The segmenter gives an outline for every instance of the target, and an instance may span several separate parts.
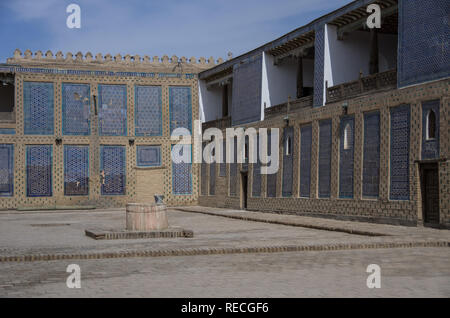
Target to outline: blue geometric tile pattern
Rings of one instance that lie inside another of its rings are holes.
[[[14,195],[14,144],[0,144],[0,197],[10,197]]]
[[[89,195],[89,146],[68,145],[64,145],[64,193],[66,196],[70,196]]]
[[[292,192],[293,160],[293,153],[295,153],[294,136],[294,131],[293,127],[288,127],[284,129],[283,144],[283,169],[282,192],[282,197],[288,197],[292,196]],[[287,154],[286,147],[286,140],[290,137],[291,149],[290,154]]]
[[[23,87],[24,118],[24,135],[53,135],[54,131],[54,96],[53,83],[28,82],[24,82]]]
[[[48,197],[52,196],[52,145],[26,145],[26,164],[27,186],[27,197]]]
[[[224,139],[222,146],[222,158],[223,156],[222,163],[220,164],[219,171],[219,176],[223,177],[226,176],[226,142]]]
[[[450,29],[449,25],[450,1],[446,0],[421,1],[413,0],[403,0],[399,2],[399,31],[398,86],[402,87],[423,82],[445,78],[450,76]]]
[[[324,46],[325,48],[324,41],[324,26],[322,26],[315,30],[315,47],[314,70],[314,95],[313,99],[314,99],[313,103],[314,107],[318,107],[323,106],[324,79]]]
[[[62,111],[63,131],[63,135],[83,135],[85,136],[90,134],[90,85],[86,84],[74,84],[62,83]]]
[[[162,135],[162,94],[160,86],[135,86],[135,136],[158,136]]]
[[[312,133],[312,125],[309,125],[301,127],[300,162],[300,196],[302,197],[309,198],[310,196],[311,167],[311,155]]]
[[[258,154],[258,159],[256,163],[253,164],[253,173],[252,192],[252,196],[255,197],[260,197],[261,195],[261,163],[259,159],[259,155]],[[257,145],[257,149],[259,149],[259,136],[258,134]]]
[[[340,150],[339,173],[339,194],[340,198],[353,198],[353,192],[354,150],[354,117],[349,116],[341,118],[340,127]],[[345,146],[345,130],[347,127],[347,149]]]
[[[362,196],[369,198],[378,198],[379,194],[379,184],[380,162],[380,112],[372,112],[364,115],[364,134],[363,165]]]
[[[99,129],[99,134],[103,136],[127,136],[127,92],[126,85],[106,85],[102,84],[98,86],[99,102],[98,107]]]
[[[391,134],[390,157],[390,200],[409,200],[410,193],[409,184],[409,159],[410,137],[410,105],[403,105],[391,109]]]
[[[172,161],[172,191],[174,195],[188,195],[192,194],[192,163],[176,163]],[[192,158],[192,148],[189,144],[189,146],[183,146],[180,155],[183,156],[183,151],[189,151],[188,157]]]
[[[266,175],[267,189],[267,197],[276,197],[277,195],[277,183],[278,173],[273,173],[275,174],[268,174]],[[273,154],[272,153],[271,144],[270,139],[271,141],[271,132],[268,132],[267,141],[268,142],[267,149],[269,155]]]
[[[209,187],[209,194],[211,195],[215,195],[215,188],[216,170],[216,163],[212,163],[210,164]]]
[[[237,139],[238,138],[234,137],[233,148],[234,146],[234,154],[233,163],[230,163],[230,181],[229,179],[230,185],[230,196],[236,196],[237,194],[237,172],[238,168],[237,159]]]
[[[192,133],[192,110],[191,91],[191,87],[177,87],[169,87],[169,97],[170,119],[170,132],[172,133],[174,129],[179,128],[183,128],[187,129]]]
[[[208,195],[208,190],[207,186],[208,182],[207,169],[207,164],[202,155],[201,172],[201,195],[205,195],[204,196]],[[206,144],[207,143],[203,143],[202,148],[202,154],[203,154]]]
[[[440,103],[439,99],[432,101],[427,101],[422,103],[422,159],[438,159],[440,155],[440,144],[439,146],[440,138]],[[427,139],[427,127],[428,129],[427,120],[428,116],[431,111],[433,111],[435,116],[435,137],[431,139]]]
[[[319,173],[318,180],[319,198],[329,198],[331,194],[331,162],[332,140],[332,120],[322,120],[319,124]]]
[[[101,153],[101,168],[100,166],[102,176],[101,195],[126,195],[126,151],[124,146],[110,146],[102,145],[100,149]]]
[[[261,95],[262,87],[261,83],[262,79],[262,54],[258,54],[257,56],[250,57],[240,64],[235,64],[233,67],[233,79],[232,102],[232,125],[234,126],[252,122],[259,121],[261,117]]]
[[[136,147],[137,151],[137,166],[140,167],[152,167],[161,166],[161,147],[159,146],[155,146],[139,145]]]

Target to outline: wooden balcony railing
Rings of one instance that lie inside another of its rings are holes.
[[[387,89],[392,89],[396,88],[397,82],[397,70],[390,70],[385,72],[375,74],[364,77],[360,76],[358,80],[351,82],[346,83],[327,88],[327,103],[331,103],[350,98],[370,92]]]
[[[227,128],[231,127],[231,117],[227,116],[229,117],[225,117],[218,119],[206,122],[202,124],[202,129],[205,130],[209,128],[217,128],[221,130]]]
[[[297,111],[301,109],[309,108],[312,107],[313,103],[313,96],[307,96],[302,98],[295,100],[290,101],[289,109],[289,113]],[[265,109],[265,118],[267,118],[281,115],[287,113],[287,104],[289,103],[284,103],[282,104],[276,105]]]

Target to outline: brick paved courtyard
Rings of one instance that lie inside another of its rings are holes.
[[[97,241],[84,236],[84,229],[97,226],[120,228],[124,226],[124,210],[101,211],[15,212],[0,212],[0,256],[23,255],[65,255],[109,253],[148,250],[170,250],[191,249],[193,256],[135,257],[104,259],[79,259],[26,262],[0,262],[0,297],[240,297],[450,297],[450,251],[448,247],[363,249],[272,253],[248,253],[236,252],[224,255],[194,255],[203,249],[218,250],[227,248],[330,245],[341,244],[368,244],[372,243],[449,241],[449,231],[420,228],[412,228],[287,216],[268,215],[263,213],[191,208],[195,211],[219,213],[223,216],[177,211],[169,211],[169,224],[194,230],[194,238],[126,240],[111,240]],[[70,264],[78,264],[81,268],[82,289],[77,290],[66,288],[66,267]],[[368,289],[366,285],[367,274],[366,269],[369,264],[381,265],[382,288],[378,290]],[[379,237],[351,234],[342,231],[350,227],[364,231],[372,231],[386,235]],[[247,221],[227,216],[240,217],[249,214],[254,218],[283,222],[289,225]],[[339,231],[304,228],[300,224],[335,228]]]

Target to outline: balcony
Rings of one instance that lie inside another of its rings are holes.
[[[218,119],[206,122],[202,124],[202,129],[205,130],[209,128],[217,128],[221,130],[231,127],[231,117],[229,116],[227,117],[225,117]]]
[[[371,75],[365,77],[361,77],[357,80],[353,82],[350,82],[327,88],[327,103],[333,103],[338,101],[352,98],[369,93],[372,93],[378,91],[393,89],[397,88],[397,70],[390,70],[388,71]]]
[[[295,112],[300,110],[303,109],[311,108],[313,105],[313,96],[307,96],[289,102],[289,113]],[[265,119],[285,114],[287,113],[288,102],[274,106],[265,109]]]

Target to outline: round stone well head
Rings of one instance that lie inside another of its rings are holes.
[[[166,210],[166,206],[160,204],[158,205],[154,203],[128,203],[126,207],[126,229],[129,231],[147,231],[164,230],[169,228]]]

